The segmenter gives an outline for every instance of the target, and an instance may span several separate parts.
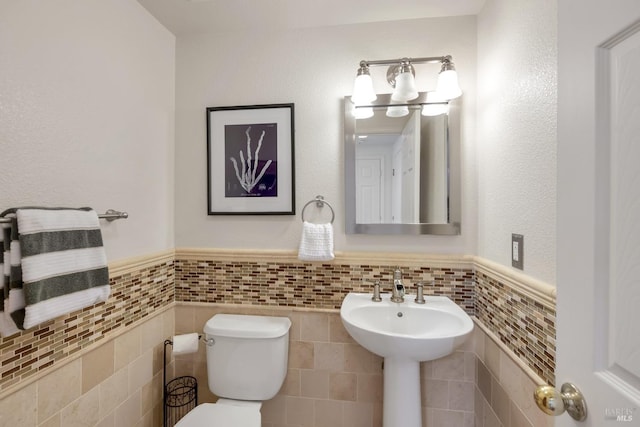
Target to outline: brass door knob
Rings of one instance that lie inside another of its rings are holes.
[[[587,416],[587,411],[586,402],[580,390],[574,385],[570,383],[564,383],[559,393],[554,387],[547,385],[538,386],[534,392],[534,399],[538,407],[544,412],[549,415],[558,416],[566,411],[572,418],[578,421],[584,421]]]

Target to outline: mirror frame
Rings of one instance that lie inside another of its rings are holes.
[[[415,223],[407,224],[393,223],[371,224],[356,224],[356,188],[355,171],[356,149],[356,120],[354,114],[355,106],[352,102],[350,96],[344,96],[344,157],[345,195],[345,234],[405,235],[461,235],[461,207],[460,130],[460,98],[449,101],[449,110],[447,132],[448,158],[448,194],[449,210],[447,223]],[[391,105],[390,94],[378,94],[378,99],[367,106],[380,107]],[[405,104],[393,104],[396,105],[420,105],[426,103],[426,92],[420,92],[419,97]]]

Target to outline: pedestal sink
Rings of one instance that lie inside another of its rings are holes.
[[[473,323],[470,317],[456,304],[445,296],[425,296],[425,304],[414,303],[415,296],[405,295],[403,303],[392,303],[387,295],[379,302],[372,301],[372,294],[358,293],[348,293],[341,306],[341,317],[346,330],[361,346],[378,355],[384,357],[383,427],[421,427],[420,362],[432,360],[451,354],[457,346],[463,343],[473,330]]]

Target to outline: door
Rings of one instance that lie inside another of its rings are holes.
[[[393,182],[392,186],[394,206],[392,210],[394,222],[409,224],[419,222],[420,192],[420,111],[415,111],[404,126],[402,133],[394,145],[393,152]]]
[[[403,166],[402,175],[402,223],[419,223],[420,191],[420,140],[421,136],[420,123],[420,111],[414,111],[404,128],[402,133],[403,143],[403,158],[402,162]]]
[[[402,136],[398,136],[398,138],[394,144],[392,150],[392,174],[391,197],[391,215],[392,223],[403,223],[402,219],[403,203],[402,199],[403,189],[403,176],[402,172],[403,168],[402,160],[403,162],[402,149]]]
[[[360,158],[356,160],[356,223],[360,224],[381,223],[382,221],[381,206],[383,206],[382,187],[382,159],[378,158]]]
[[[556,387],[571,381],[582,391],[587,403],[588,415],[584,423],[576,423],[566,413],[556,418],[555,426],[575,426],[640,425],[640,31],[640,0],[559,0],[558,136],[557,325],[557,360]]]

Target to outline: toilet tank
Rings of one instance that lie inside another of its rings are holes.
[[[217,396],[230,399],[263,401],[273,398],[281,387],[287,373],[289,332],[291,322],[289,318],[281,317],[225,314],[216,314],[206,322],[204,329],[207,341],[207,367],[209,388]]]

